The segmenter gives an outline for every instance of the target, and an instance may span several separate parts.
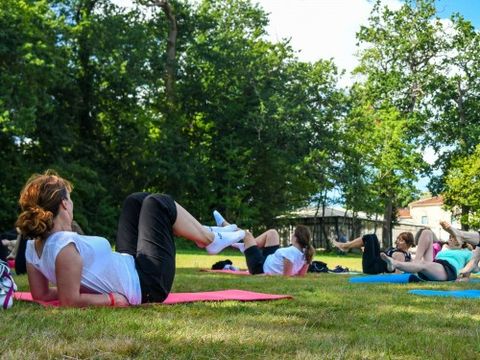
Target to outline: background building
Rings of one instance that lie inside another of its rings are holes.
[[[283,245],[287,245],[296,225],[301,224],[308,226],[312,232],[314,248],[329,248],[329,239],[340,240],[344,239],[348,241],[368,233],[375,233],[381,242],[383,215],[371,215],[361,212],[355,214],[340,207],[325,207],[325,209],[313,207],[307,207],[278,218],[280,236]],[[408,231],[414,233],[423,227],[430,227],[439,238],[446,241],[449,235],[438,224],[442,220],[450,221],[454,226],[460,226],[454,220],[451,212],[443,209],[443,197],[438,196],[421,199],[410,203],[407,208],[399,209],[397,216],[397,223],[393,228],[393,240],[402,232]]]

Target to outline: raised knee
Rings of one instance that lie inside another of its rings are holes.
[[[278,231],[274,229],[270,229],[268,230],[267,231],[267,236],[272,237],[279,237]]]
[[[268,229],[266,235],[266,242],[268,246],[270,246],[279,244],[279,235],[276,229]]]

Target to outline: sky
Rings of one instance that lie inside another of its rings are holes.
[[[352,82],[349,73],[358,64],[355,56],[356,48],[356,34],[361,25],[365,25],[373,5],[372,0],[252,0],[260,5],[269,15],[270,24],[267,28],[270,40],[275,42],[284,39],[290,39],[291,46],[297,53],[298,58],[303,61],[316,61],[320,59],[333,59],[336,65],[341,69],[346,69],[346,75],[339,85],[345,86]],[[437,14],[440,18],[447,19],[455,12],[460,13],[465,19],[470,20],[476,29],[480,29],[480,0],[436,0]],[[428,163],[433,163],[437,156],[430,148],[424,152],[424,158]],[[393,9],[399,8],[403,2],[399,0],[383,0],[384,4]],[[131,0],[111,0],[119,5],[126,6],[131,5]],[[417,185],[419,189],[425,190],[428,179],[422,178]]]
[[[373,5],[370,0],[256,0],[269,14],[270,23],[268,30],[271,40],[275,41],[285,38],[290,39],[291,45],[298,53],[299,60],[308,61],[315,61],[319,59],[326,59],[333,58],[338,67],[344,69],[349,73],[356,65],[355,53],[356,49],[356,34],[361,25],[365,25]],[[480,0],[436,0],[438,15],[442,18],[449,18],[453,12],[459,12],[479,29],[480,25]],[[393,9],[399,8],[403,2],[396,0],[384,0],[384,3]],[[346,78],[346,83],[350,82]]]
[[[373,4],[373,0],[252,0],[260,5],[269,15],[270,24],[267,29],[271,41],[277,41],[285,38],[290,39],[292,47],[296,50],[300,60],[307,61],[313,61],[333,58],[338,67],[350,71],[354,68],[356,61],[355,55],[356,47],[356,40],[355,35],[361,25],[366,23]],[[453,12],[458,12],[473,23],[477,29],[480,28],[480,0],[435,0],[439,17],[447,19]],[[387,5],[393,9],[400,7],[402,0],[382,0]],[[130,6],[133,0],[111,0],[115,3],[124,6]],[[194,2],[199,0],[189,0]]]
[[[301,61],[316,61],[320,59],[328,59],[332,58],[338,67],[346,70],[347,74],[356,66],[356,33],[362,24],[366,24],[368,17],[373,6],[373,0],[252,0],[260,5],[269,15],[270,24],[267,29],[271,41],[278,41],[282,39],[289,39],[292,46]],[[435,0],[440,18],[449,18],[453,12],[458,12],[473,23],[477,29],[480,28],[480,0]],[[384,4],[393,9],[400,8],[402,0],[383,0]],[[124,6],[130,6],[133,0],[111,0],[116,4]],[[341,85],[347,85],[350,81],[348,76]],[[199,0],[189,0],[194,2]]]

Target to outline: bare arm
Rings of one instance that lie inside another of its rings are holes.
[[[283,264],[283,275],[286,276],[292,276],[294,275],[293,270],[293,263],[288,260],[285,258],[284,257]]]
[[[96,294],[80,293],[80,285],[83,265],[83,261],[74,244],[69,244],[62,249],[57,256],[55,264],[55,268],[57,283],[58,298],[62,306],[82,307],[87,306],[108,306],[111,302],[108,294]],[[118,294],[114,294],[115,303],[119,305],[128,305],[128,302],[123,295]]]
[[[49,287],[49,282],[47,278],[38,270],[31,264],[27,263],[26,265],[27,269],[28,280],[33,299],[38,300],[45,301],[49,301],[58,299],[57,288],[53,287]]]
[[[310,265],[306,263],[300,270],[296,275],[299,276],[305,276],[306,272],[307,273],[309,266]]]

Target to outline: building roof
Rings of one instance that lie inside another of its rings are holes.
[[[280,219],[314,218],[317,211],[317,207],[308,207],[302,208],[284,215],[277,217]],[[353,216],[352,211],[348,210],[345,216],[346,209],[339,207],[325,207],[325,217],[343,217],[352,218]],[[356,219],[372,221],[383,222],[384,218],[383,215],[378,214],[377,216],[368,214],[364,212],[359,212]],[[398,224],[408,225],[420,227],[418,226],[425,226],[423,225],[414,223],[412,216],[406,217],[398,216]],[[322,217],[322,207],[318,211],[317,217],[320,218]],[[409,209],[405,209],[409,212],[407,213],[410,214]]]
[[[314,218],[317,211],[317,207],[306,207],[292,212],[286,215],[281,216],[281,218]],[[345,215],[346,209],[339,207],[325,207],[325,217],[343,217],[345,216],[350,218],[353,217],[353,212],[349,210]],[[383,215],[369,215],[363,212],[360,212],[355,216],[359,219],[375,221],[383,221]],[[322,207],[318,211],[317,217],[322,217]]]
[[[442,200],[444,200],[442,194],[438,196],[432,197],[418,200],[410,203],[409,206],[410,208],[415,207],[434,206],[439,206],[443,205],[444,201]]]
[[[399,219],[411,219],[412,217],[409,208],[401,208],[397,210],[397,215]]]

